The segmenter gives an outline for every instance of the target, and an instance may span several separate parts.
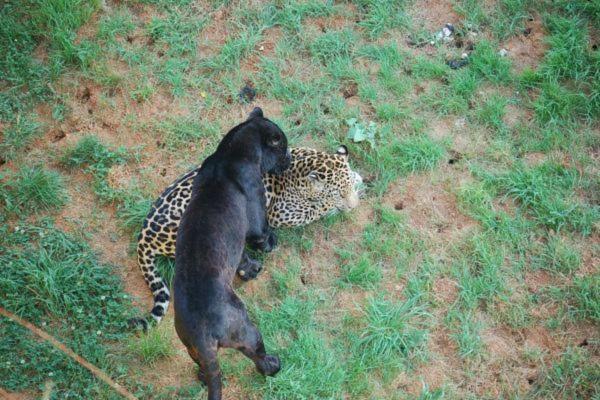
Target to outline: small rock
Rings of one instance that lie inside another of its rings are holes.
[[[502,57],[506,57],[508,55],[508,51],[507,50],[503,48],[504,49],[502,49],[497,53]]]
[[[264,51],[264,47],[262,44],[259,48],[259,51]]]
[[[468,58],[468,53],[464,52],[466,53],[462,53],[461,55],[461,59],[465,59]]]
[[[436,40],[439,41],[449,42],[453,40],[453,34],[455,29],[453,25],[451,23],[447,23],[436,35]]]

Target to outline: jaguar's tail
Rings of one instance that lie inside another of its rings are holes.
[[[137,326],[141,326],[145,331],[151,323],[157,324],[162,320],[168,309],[170,301],[170,293],[167,285],[159,273],[155,263],[158,252],[145,244],[142,235],[140,235],[137,252],[138,264],[146,282],[153,294],[153,307],[148,318],[138,318],[130,322]]]

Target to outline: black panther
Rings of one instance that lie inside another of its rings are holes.
[[[250,320],[244,305],[231,286],[239,265],[256,265],[244,251],[245,245],[264,251],[270,251],[276,243],[276,236],[267,223],[262,175],[268,173],[280,174],[290,165],[291,159],[286,136],[276,124],[265,118],[260,108],[255,108],[247,120],[228,132],[212,155],[207,158],[194,180],[191,201],[183,214],[177,238],[175,254],[176,262],[173,284],[174,296],[175,326],[179,337],[199,367],[198,378],[208,386],[208,400],[222,399],[221,373],[216,353],[220,347],[236,348],[252,360],[261,374],[272,376],[280,370],[280,362],[277,356],[266,354],[261,334]]]

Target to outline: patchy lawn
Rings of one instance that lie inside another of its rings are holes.
[[[333,151],[341,143],[348,145],[353,166],[367,181],[367,192],[358,209],[296,229],[280,229],[280,249],[266,258],[265,270],[258,279],[237,288],[265,338],[267,348],[281,357],[284,369],[274,378],[264,379],[239,352],[222,351],[226,399],[588,399],[600,397],[600,235],[600,123],[600,7],[586,0],[322,1],[210,2],[187,0],[27,0],[2,4],[0,15],[0,306],[51,334],[142,399],[203,398],[205,391],[195,378],[196,368],[174,333],[171,310],[161,325],[144,335],[130,331],[126,320],[149,310],[152,298],[134,259],[135,236],[150,203],[176,177],[197,164],[214,149],[220,137],[258,105],[284,129],[293,145]],[[0,387],[20,398],[113,399],[119,395],[67,356],[8,319],[0,317]],[[370,140],[356,142],[347,137],[350,125],[367,131]],[[257,91],[253,100],[244,95],[243,87]]]

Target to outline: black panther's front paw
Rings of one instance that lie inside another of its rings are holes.
[[[240,278],[244,281],[248,281],[256,278],[262,269],[262,264],[259,262],[248,257],[246,257],[238,267],[237,272]]]
[[[256,364],[256,365],[259,372],[263,375],[269,376],[273,376],[279,372],[281,368],[280,360],[277,356],[271,355],[267,355]]]

